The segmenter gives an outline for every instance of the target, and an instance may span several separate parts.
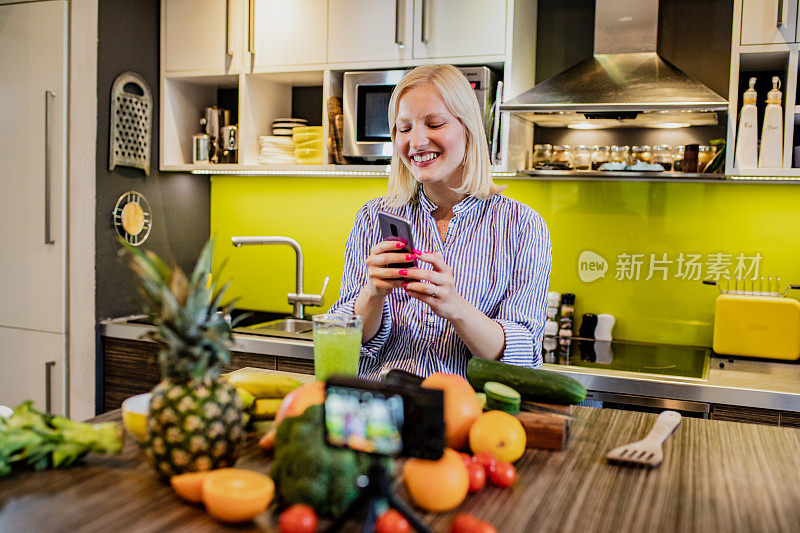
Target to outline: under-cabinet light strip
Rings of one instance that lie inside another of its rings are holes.
[[[299,176],[312,177],[316,176],[325,177],[388,177],[388,171],[368,171],[354,170],[350,171],[338,170],[268,170],[244,169],[240,170],[218,169],[194,169],[190,173],[200,175],[253,175],[276,176]],[[517,177],[517,172],[492,172],[492,177]]]
[[[389,172],[383,171],[346,171],[324,170],[248,170],[196,169],[191,171],[194,174],[217,175],[253,175],[276,176],[303,176],[307,177],[318,176],[339,177],[339,176],[362,177],[387,177]]]
[[[730,180],[749,181],[800,181],[800,176],[728,176]]]

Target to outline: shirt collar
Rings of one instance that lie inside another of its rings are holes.
[[[461,201],[453,206],[453,211],[454,215],[463,212],[467,212],[480,204],[484,201],[474,196],[468,196]],[[418,187],[419,203],[421,208],[428,212],[432,212],[439,207],[425,195],[423,187]]]

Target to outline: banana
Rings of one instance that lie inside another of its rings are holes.
[[[273,419],[275,416],[282,402],[282,399],[266,398],[255,399],[252,415],[254,419],[262,420],[265,419]]]
[[[245,411],[249,410],[252,406],[255,400],[255,396],[243,388],[241,387],[236,387],[237,392],[242,402],[243,407]]]
[[[301,385],[299,381],[291,377],[275,374],[271,374],[252,372],[234,372],[228,378],[228,382],[238,388],[242,388],[253,395],[257,398],[282,398],[290,392]]]

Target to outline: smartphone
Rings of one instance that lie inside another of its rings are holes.
[[[416,386],[392,385],[344,376],[332,376],[326,381],[324,413],[325,439],[330,446],[347,448],[359,452],[387,456],[401,455],[432,460],[440,459],[444,452],[445,440],[444,436],[443,391],[436,389],[427,389]]]
[[[410,254],[413,253],[414,247],[411,228],[409,221],[399,216],[380,211],[378,216],[383,240],[398,241],[406,245],[402,248],[397,252]],[[388,267],[393,268],[412,268],[416,266],[416,259],[410,262],[389,264]]]

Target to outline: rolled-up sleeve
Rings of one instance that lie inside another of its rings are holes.
[[[368,280],[368,273],[366,263],[370,248],[378,241],[377,224],[375,218],[378,209],[371,207],[372,201],[363,206],[356,214],[355,221],[345,246],[344,263],[339,299],[333,304],[327,313],[336,314],[354,314],[354,304],[358,295]],[[392,323],[388,299],[384,299],[381,325],[375,336],[367,342],[362,344],[361,356],[375,357],[387,341]]]
[[[505,334],[505,346],[501,362],[528,367],[539,367],[542,363],[541,349],[546,311],[546,298],[551,267],[551,246],[549,232],[543,219],[534,211],[523,225],[520,231],[510,284],[505,297],[501,303],[495,320],[502,326]]]

